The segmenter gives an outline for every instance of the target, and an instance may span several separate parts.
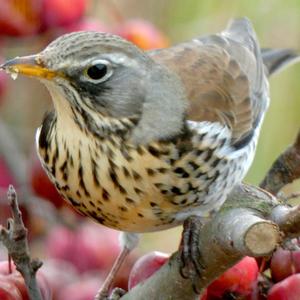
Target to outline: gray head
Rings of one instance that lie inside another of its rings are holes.
[[[64,101],[78,112],[88,110],[103,116],[112,118],[139,117],[139,127],[135,131],[135,139],[138,143],[142,136],[149,136],[148,140],[165,137],[159,132],[162,127],[169,137],[177,132],[182,124],[185,108],[184,92],[178,78],[164,67],[156,63],[143,51],[131,43],[115,35],[96,32],[77,32],[64,35],[53,41],[41,52],[32,56],[14,59],[4,64],[2,68],[11,71],[16,71],[22,74],[37,77],[47,86],[52,96],[56,110],[66,107],[66,103],[57,106],[57,101]]]

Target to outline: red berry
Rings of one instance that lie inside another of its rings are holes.
[[[202,293],[199,298],[199,300],[208,300],[208,292],[206,288]]]
[[[274,253],[272,257],[270,266],[271,270],[272,279],[276,282],[280,281],[293,274],[296,273],[300,272],[300,251],[295,251],[283,250],[282,248],[278,248]]]
[[[56,300],[68,300],[66,299],[75,300],[89,300],[94,299],[95,296],[97,292],[101,286],[103,282],[101,278],[96,278],[98,277],[94,274],[90,274],[92,275],[85,276],[80,278],[75,282],[65,286],[61,289],[57,296]]]
[[[246,295],[250,293],[257,279],[258,275],[258,267],[257,263],[255,259],[251,257],[244,257],[241,261],[228,270],[222,275],[208,286],[208,295],[219,297],[222,297],[226,293],[234,292],[240,295]]]
[[[147,254],[138,259],[134,265],[129,276],[128,287],[128,289],[131,289],[139,283],[145,280],[158,270],[168,261],[169,257],[169,255],[164,253],[155,251]]]
[[[76,233],[76,239],[73,248],[74,255],[73,262],[76,266],[78,270],[82,272],[95,269],[99,269],[106,273],[109,271],[112,265],[120,251],[120,247],[118,238],[119,234],[117,231],[107,228],[92,222],[88,221],[81,224]]]
[[[40,17],[39,19],[41,4],[41,0],[23,0],[21,1],[1,1],[0,18],[0,35],[15,36],[21,36],[30,35],[38,32],[40,25]]]
[[[119,28],[116,29],[116,33],[128,40],[132,42],[138,46],[143,49],[151,49],[164,48],[168,46],[169,44],[168,40],[164,34],[159,31],[154,25],[149,22],[142,20],[137,19],[135,20],[129,20],[121,24]]]
[[[42,269],[43,273],[47,274],[47,278],[49,285],[51,288],[53,292],[53,299],[57,299],[57,296],[60,292],[63,289],[68,285],[74,283],[74,282],[79,280],[79,276],[75,266],[68,262],[63,260],[52,259],[48,259],[43,262],[43,264]]]
[[[1,284],[7,283],[11,286],[10,293],[14,292],[13,296],[14,298],[9,298],[1,297],[4,293],[2,290],[0,293],[0,299],[25,300],[29,300],[29,298],[23,277],[15,268],[14,264],[12,264],[12,273],[9,272],[9,265],[8,261],[0,261],[0,290],[5,288]],[[48,283],[44,275],[40,269],[37,274],[37,282],[41,292],[42,300],[52,300],[52,293]]]
[[[118,232],[88,221],[82,223],[75,231],[63,226],[58,226],[52,229],[47,239],[46,245],[47,243],[48,256],[52,258],[65,260],[71,262],[76,267],[78,271],[83,272],[91,270],[99,269],[105,273],[107,273],[110,269],[120,250],[118,239]]]
[[[269,291],[267,300],[299,300],[300,298],[300,274],[294,274],[275,284]]]
[[[47,238],[46,243],[46,247],[48,256],[51,258],[59,259],[68,261],[72,262],[74,250],[73,252],[73,246],[75,245],[76,241],[76,232],[64,226],[55,226],[50,232]]]
[[[2,276],[0,276],[0,299],[3,300],[22,300],[22,297],[18,289],[17,290],[13,282],[9,281],[8,278],[6,278]]]
[[[43,29],[49,29],[57,27],[68,26],[77,22],[81,19],[86,11],[88,4],[88,0],[43,0],[42,17]]]

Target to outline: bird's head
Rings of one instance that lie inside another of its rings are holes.
[[[143,51],[131,43],[115,35],[96,32],[76,32],[59,37],[47,46],[44,50],[37,54],[13,59],[6,62],[0,68],[10,72],[35,77],[41,80],[49,90],[56,110],[58,114],[63,116],[68,106],[79,113],[85,111],[113,118],[134,117],[141,119],[146,118],[145,122],[141,122],[142,130],[153,131],[153,126],[157,121],[162,122],[161,112],[173,114],[176,119],[182,118],[185,108],[184,93],[178,78],[164,67],[156,63]],[[170,122],[170,130],[175,125]],[[153,117],[150,123],[149,113]]]

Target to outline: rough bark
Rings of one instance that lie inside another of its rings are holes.
[[[36,272],[42,265],[41,261],[37,260],[31,259],[27,237],[27,230],[24,225],[21,212],[19,209],[18,205],[16,192],[12,186],[10,186],[8,192],[8,199],[10,203],[13,218],[8,220],[8,228],[0,227],[0,239],[3,243],[7,249],[10,256],[14,262],[17,270],[21,273],[24,279],[27,289],[30,300],[42,300],[41,293],[38,287],[36,277]]]

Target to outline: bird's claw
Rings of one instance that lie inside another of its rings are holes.
[[[96,296],[95,300],[119,300],[122,296],[126,294],[126,291],[121,288],[114,288],[109,296],[108,293],[101,292]]]
[[[108,298],[107,300],[119,300],[122,296],[126,294],[126,291],[121,288],[114,288],[111,294]]]
[[[181,253],[181,261],[180,272],[182,277],[188,279],[186,278],[191,278],[193,281],[193,287],[196,293],[199,294],[202,292],[197,287],[198,280],[202,273],[204,269],[204,265],[202,261],[202,256],[198,245],[199,233],[200,229],[203,225],[199,218],[194,216],[187,219],[184,223],[184,228],[180,247]]]

